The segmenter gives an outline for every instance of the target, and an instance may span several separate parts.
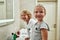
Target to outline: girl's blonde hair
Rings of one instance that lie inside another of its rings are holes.
[[[20,13],[22,14],[26,14],[30,20],[31,16],[32,18],[31,12],[27,11],[29,10],[24,10]]]

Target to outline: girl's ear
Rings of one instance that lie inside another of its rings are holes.
[[[46,15],[45,13],[44,18]]]
[[[46,16],[46,15],[47,14],[43,15]]]
[[[43,16],[46,16],[46,12],[45,15]]]

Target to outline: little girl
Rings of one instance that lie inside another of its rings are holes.
[[[48,31],[49,29],[48,24],[43,21],[44,16],[45,18],[46,13],[46,9],[41,5],[37,5],[34,10],[34,14],[36,19],[37,19],[37,21],[33,26],[31,36],[31,40],[48,40]]]

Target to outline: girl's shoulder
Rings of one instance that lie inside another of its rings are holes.
[[[29,23],[33,24],[36,23],[36,20],[31,18],[29,22]]]
[[[48,23],[47,23],[43,21],[41,25],[42,26],[45,28],[45,26],[48,30],[49,32],[50,30]]]

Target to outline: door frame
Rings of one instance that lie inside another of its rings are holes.
[[[58,0],[57,3],[57,28],[56,35],[57,33],[56,38],[56,40],[60,40],[60,38],[58,37],[60,37],[59,33],[60,23],[60,13],[59,9],[60,11],[60,7],[59,3],[60,5],[60,0]]]

